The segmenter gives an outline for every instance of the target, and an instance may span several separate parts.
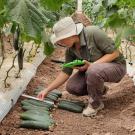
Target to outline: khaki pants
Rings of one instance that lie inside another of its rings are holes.
[[[86,72],[79,72],[79,71],[72,76],[67,82],[66,88],[69,93],[79,96],[88,95],[90,98],[89,103],[94,107],[92,108],[97,108],[101,102],[102,92],[104,89],[104,82],[114,82],[116,83],[120,81],[126,73],[126,65],[122,64],[112,63],[102,63],[98,64],[94,64],[90,66]]]

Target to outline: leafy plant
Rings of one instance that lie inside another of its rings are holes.
[[[135,30],[134,32],[135,26],[135,1],[133,0],[96,0],[84,0],[83,7],[85,12],[91,19],[93,23],[93,24],[97,25],[101,28],[105,28],[106,29],[108,28],[115,32],[117,36],[116,37],[116,46],[119,47],[121,39],[122,38],[126,38],[127,40],[129,39],[133,41],[135,40]]]

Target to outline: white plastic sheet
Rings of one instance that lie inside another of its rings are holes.
[[[44,55],[42,50],[40,49],[39,53],[37,54],[32,63],[29,63],[25,62],[24,64],[24,68],[21,72],[21,78],[15,79],[15,77],[11,76],[16,73],[15,72],[13,68],[13,71],[9,74],[11,75],[9,79],[8,81],[9,81],[11,85],[10,88],[6,89],[4,89],[3,84],[3,78],[5,78],[5,75],[3,71],[3,75],[1,72],[2,77],[1,75],[0,80],[0,98],[0,122],[2,121],[4,117],[5,117],[12,107],[13,106],[14,106],[20,96],[26,88],[28,84],[32,78],[35,74],[38,67],[42,62],[45,58],[45,55]],[[2,73],[2,69],[4,71],[5,71],[11,67],[11,59],[9,64],[9,62],[5,62],[5,64],[1,70]],[[17,62],[14,64],[17,65]]]

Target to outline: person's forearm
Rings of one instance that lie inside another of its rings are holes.
[[[119,55],[119,51],[116,51],[111,54],[107,54],[102,57],[93,63],[103,63],[110,62],[117,58]]]
[[[65,83],[64,82],[69,78],[69,75],[65,74],[67,73],[61,72],[51,84],[47,87],[47,91],[50,91],[57,88],[61,85]]]

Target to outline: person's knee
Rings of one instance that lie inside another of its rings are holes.
[[[69,93],[74,95],[79,96],[85,95],[84,91],[83,93],[81,86],[80,88],[80,85],[71,83],[67,83],[66,85],[66,89]]]
[[[72,84],[73,83],[67,83],[66,86],[66,90],[71,94],[76,94],[77,90],[77,86]]]
[[[86,75],[86,76],[91,78],[99,76],[98,75],[97,70],[93,67],[91,67],[87,70]]]
[[[89,68],[86,73],[87,80],[87,84],[88,83],[96,84],[99,80],[100,82],[102,78],[95,67],[96,66],[93,66]]]

